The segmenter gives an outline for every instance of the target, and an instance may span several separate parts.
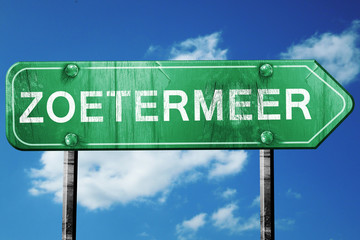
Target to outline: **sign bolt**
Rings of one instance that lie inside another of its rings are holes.
[[[266,144],[269,145],[267,144],[271,144],[274,138],[272,132],[268,131],[264,131],[261,135],[261,141]]]
[[[272,75],[273,73],[273,67],[269,64],[263,64],[262,66],[261,64],[259,71],[260,69],[260,74],[264,77],[268,77]]]
[[[75,146],[78,142],[78,138],[76,134],[72,133],[70,133],[66,135],[65,138],[65,143],[66,145],[71,147]]]
[[[73,64],[68,64],[65,69],[65,72],[68,76],[74,78],[72,77],[76,77],[79,71],[79,69],[77,65]]]

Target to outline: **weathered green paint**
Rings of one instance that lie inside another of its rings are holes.
[[[352,111],[354,104],[351,96],[314,60],[273,60],[271,61],[155,61],[133,62],[21,62],[14,65],[9,69],[6,79],[6,131],[9,142],[16,148],[26,150],[41,150],[56,149],[60,150],[103,149],[212,149],[316,148]],[[172,96],[170,90],[185,93],[188,99],[182,110],[186,112],[181,114],[180,110],[171,108],[171,103],[178,103],[186,97]],[[260,120],[259,105],[264,114],[272,114],[276,120]],[[215,94],[213,115],[209,110],[207,121],[204,113],[210,106]],[[262,139],[262,132],[272,132],[271,141]],[[40,98],[38,103],[26,115],[26,109]],[[202,95],[206,104],[205,108],[200,104]],[[142,117],[136,117],[136,109],[140,110]],[[90,96],[89,91],[96,91],[95,96]],[[197,115],[195,110],[196,100],[199,110]],[[83,102],[81,106],[81,94],[84,90]],[[167,94],[170,105],[165,104]],[[121,105],[116,100],[116,94],[121,101]],[[264,95],[261,102],[259,91]],[[165,114],[167,106],[169,115]],[[303,108],[298,106],[302,102]],[[153,96],[140,96],[148,94]],[[307,94],[309,99],[305,101]],[[69,107],[72,103],[74,108]]]

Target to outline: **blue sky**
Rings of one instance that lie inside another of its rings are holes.
[[[34,239],[61,239],[62,197],[62,170],[63,152],[25,152],[16,150],[8,144],[5,135],[5,75],[11,65],[19,61],[72,61],[202,59],[224,59],[235,60],[258,59],[315,59],[336,78],[355,99],[355,111],[315,150],[275,150],[275,214],[277,239],[315,239],[336,240],[357,238],[360,195],[358,181],[360,166],[358,154],[360,113],[357,104],[360,98],[360,18],[358,1],[133,1],[121,2],[105,0],[47,1],[0,1],[0,70],[3,80],[1,86],[1,131],[0,144],[2,155],[0,162],[0,221],[1,239],[11,240]],[[209,240],[216,239],[259,239],[259,150],[224,151],[79,152],[78,223],[77,239]]]

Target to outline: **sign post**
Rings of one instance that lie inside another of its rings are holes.
[[[63,203],[62,236],[62,240],[76,240],[76,222],[77,200],[77,187],[78,165],[78,151],[65,151],[64,154],[63,192]]]
[[[261,240],[274,240],[275,231],[274,210],[274,149],[261,149],[260,152],[260,226]]]

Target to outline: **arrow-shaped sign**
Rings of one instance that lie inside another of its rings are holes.
[[[6,102],[7,138],[14,147],[25,150],[68,149],[219,149],[272,148],[316,148],[350,113],[354,106],[353,99],[340,84],[314,60],[292,60],[282,61],[156,61],[134,62],[20,62],[11,67],[6,78]]]

